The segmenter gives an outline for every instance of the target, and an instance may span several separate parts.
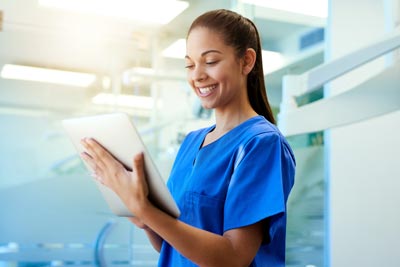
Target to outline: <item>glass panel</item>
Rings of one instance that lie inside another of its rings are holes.
[[[303,267],[324,266],[324,246],[325,234],[324,223],[325,213],[324,208],[325,192],[324,169],[324,151],[323,132],[301,135],[287,138],[293,149],[297,161],[295,184],[288,201],[287,247],[287,267]]]

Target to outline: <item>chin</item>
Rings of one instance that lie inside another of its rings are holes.
[[[203,109],[213,109],[214,107],[212,104],[208,103],[202,103],[201,105]]]

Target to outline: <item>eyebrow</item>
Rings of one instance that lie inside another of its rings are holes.
[[[201,57],[203,57],[208,54],[211,53],[217,53],[222,54],[222,52],[218,50],[210,49],[212,50],[208,50],[202,53],[201,52]],[[186,54],[185,58],[189,59],[191,58],[187,55]]]

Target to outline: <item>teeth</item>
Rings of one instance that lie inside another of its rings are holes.
[[[201,94],[206,94],[210,92],[217,87],[215,86],[217,85],[213,85],[211,86],[200,88],[199,86],[199,90]]]

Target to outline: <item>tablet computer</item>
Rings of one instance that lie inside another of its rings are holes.
[[[67,119],[62,121],[63,126],[79,154],[85,150],[81,144],[81,139],[88,137],[94,138],[98,142],[129,170],[131,170],[134,155],[143,151],[144,157],[144,169],[149,189],[149,198],[152,203],[162,210],[174,217],[179,217],[180,212],[176,204],[151,158],[138,132],[131,121],[128,115],[124,113],[111,113],[98,115]],[[134,216],[127,208],[117,194],[106,186],[96,181],[98,187],[113,213],[119,216],[128,217]],[[87,168],[91,171],[90,166],[83,161]]]

